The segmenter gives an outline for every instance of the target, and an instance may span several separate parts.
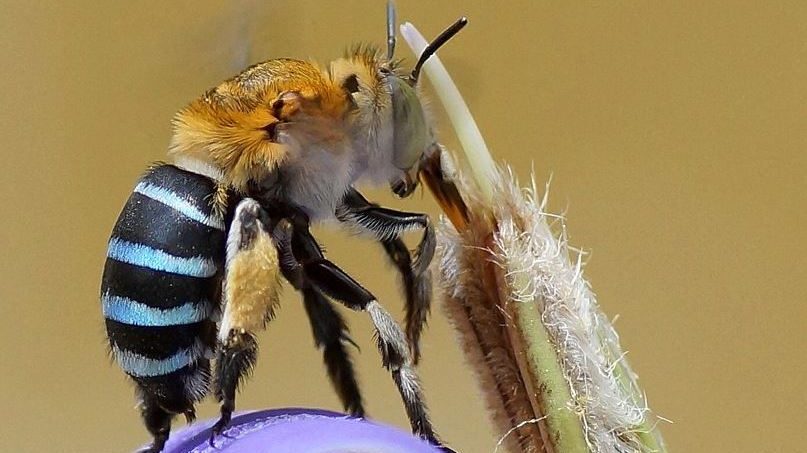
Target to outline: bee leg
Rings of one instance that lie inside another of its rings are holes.
[[[238,384],[254,367],[257,357],[257,342],[255,336],[248,332],[231,330],[228,335],[228,339],[221,347],[217,355],[216,382],[215,397],[220,403],[220,418],[213,426],[210,439],[211,446],[215,446],[214,441],[216,435],[222,434],[231,421],[232,414],[235,409],[235,397]]]
[[[142,393],[140,405],[141,413],[145,426],[153,438],[153,444],[140,452],[156,453],[162,451],[169,436],[173,415],[162,408],[154,398]]]
[[[276,238],[283,276],[303,295],[304,306],[309,319],[316,346],[321,348],[328,375],[346,411],[356,417],[364,417],[365,413],[361,395],[349,353],[346,347],[348,343],[358,347],[350,337],[346,322],[325,296],[318,291],[306,280],[301,267],[294,257],[288,235]]]
[[[432,290],[431,272],[427,270],[422,275],[416,275],[412,269],[412,259],[405,243],[399,238],[381,241],[388,256],[398,269],[406,297],[406,333],[414,364],[418,363],[420,359],[420,340],[421,334],[427,322],[427,318],[430,311]]]
[[[143,451],[156,452],[161,451],[169,436],[172,420],[176,415],[183,414],[190,424],[195,418],[195,412],[194,403],[207,393],[207,378],[209,374],[209,362],[205,359],[199,359],[197,363],[183,368],[170,374],[151,377],[139,377],[133,378],[136,385],[135,394],[144,424],[154,440],[151,446]]]
[[[406,334],[412,353],[414,363],[418,364],[420,357],[420,338],[430,310],[432,289],[429,266],[433,258],[436,244],[434,231],[427,215],[423,214],[402,212],[378,206],[368,201],[356,189],[351,189],[346,196],[341,207],[337,211],[337,216],[340,220],[373,234],[381,243],[388,256],[398,269],[406,296]],[[417,249],[414,261],[405,244],[399,237],[403,232],[417,228],[424,228],[424,235]]]
[[[292,248],[295,258],[300,262],[306,279],[321,292],[341,302],[353,310],[368,312],[376,331],[378,348],[382,357],[383,366],[389,370],[403,401],[413,432],[432,443],[440,444],[429,419],[428,412],[417,375],[412,365],[403,332],[400,327],[370,292],[334,264],[325,258],[319,246],[305,225],[295,224],[292,236]]]
[[[345,322],[341,315],[336,311],[327,298],[313,288],[307,288],[302,291],[305,309],[309,318],[317,347],[322,349],[323,357],[329,377],[346,411],[354,417],[364,417],[365,413],[361,395],[347,348],[347,343],[356,345],[348,335],[348,330]]]
[[[210,441],[212,446],[215,437],[226,429],[235,408],[235,399],[237,387],[253,368],[257,358],[257,342],[253,332],[263,329],[272,316],[278,299],[279,281],[279,268],[277,252],[271,236],[267,231],[270,227],[270,218],[255,200],[247,198],[241,201],[237,207],[228,235],[222,300],[224,307],[218,335],[219,345],[216,362],[214,395],[221,404],[220,408],[221,416],[212,429]]]
[[[343,203],[337,210],[336,215],[339,220],[352,225],[371,234],[381,241],[393,239],[408,231],[420,228],[424,231],[423,236],[416,250],[414,259],[411,266],[412,272],[417,276],[422,275],[428,270],[434,256],[436,242],[434,230],[427,214],[404,212],[382,207],[370,202],[356,190],[351,188],[343,199]]]

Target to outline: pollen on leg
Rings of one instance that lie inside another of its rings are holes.
[[[227,342],[231,330],[244,334],[261,330],[272,316],[279,299],[279,263],[276,249],[271,237],[263,229],[259,223],[258,212],[252,213],[249,209],[258,205],[253,200],[245,199],[239,206],[228,239],[226,265],[226,275],[224,285],[224,309],[219,330],[219,340],[223,343]]]

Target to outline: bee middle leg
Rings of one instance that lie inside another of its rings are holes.
[[[273,315],[273,311],[278,299],[280,273],[277,252],[270,231],[272,225],[268,213],[254,200],[247,198],[239,203],[228,234],[223,289],[223,312],[218,335],[219,346],[216,361],[214,395],[221,404],[220,408],[221,416],[213,428],[210,440],[211,446],[216,435],[221,434],[228,425],[235,407],[235,398],[238,385],[251,371],[257,359],[257,343],[254,332],[264,328]]]
[[[341,221],[373,234],[381,243],[386,253],[398,270],[401,277],[406,299],[406,334],[412,352],[413,362],[417,364],[420,358],[420,337],[427,320],[431,305],[432,285],[429,267],[434,255],[436,241],[434,231],[427,215],[397,211],[379,206],[370,202],[355,189],[351,189],[344,198],[343,205],[337,210],[337,217]],[[424,234],[413,259],[405,243],[399,237],[403,232],[422,227]]]
[[[354,417],[364,417],[365,413],[361,394],[351,359],[347,349],[348,344],[356,345],[349,336],[345,321],[342,317],[334,308],[326,297],[313,288],[309,288],[302,291],[305,310],[309,318],[317,347],[321,348],[328,375],[346,411]]]
[[[355,310],[368,312],[376,332],[378,347],[382,357],[383,366],[389,370],[404,403],[405,409],[414,433],[440,446],[439,440],[433,429],[417,375],[412,365],[404,334],[400,327],[386,310],[380,305],[375,296],[333,263],[325,258],[319,246],[306,225],[296,222],[291,237],[291,247],[295,258],[300,264],[305,277],[317,290]]]
[[[301,266],[294,258],[289,236],[285,234],[281,237],[276,239],[283,275],[302,295],[305,309],[309,319],[316,346],[321,349],[329,378],[346,411],[356,417],[363,417],[365,413],[361,394],[351,359],[347,347],[349,343],[358,348],[350,337],[346,322],[325,295],[321,293],[306,279]]]

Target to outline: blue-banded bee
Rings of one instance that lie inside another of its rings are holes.
[[[401,396],[414,433],[438,445],[414,367],[419,357],[419,339],[429,310],[431,291],[429,267],[435,248],[434,232],[427,215],[390,210],[369,202],[353,186],[361,182],[387,183],[399,197],[408,197],[418,185],[418,178],[440,150],[422,107],[417,81],[421,66],[435,50],[464,26],[464,18],[442,33],[422,55],[410,75],[403,74],[393,56],[395,45],[394,10],[388,7],[386,55],[370,46],[358,47],[325,68],[299,60],[277,59],[254,65],[212,89],[177,113],[169,153],[173,162],[154,165],[140,178],[111,233],[101,288],[101,298],[112,357],[134,382],[144,424],[154,439],[150,450],[161,451],[168,437],[173,417],[180,414],[193,421],[195,404],[211,391],[221,405],[221,417],[214,427],[210,442],[227,427],[234,408],[237,387],[254,365],[257,353],[256,333],[271,319],[281,278],[301,293],[317,345],[322,349],[328,374],[346,410],[354,416],[364,416],[362,399],[346,347],[351,341],[344,321],[332,305],[331,299],[368,313],[375,328],[383,365],[390,371]],[[330,219],[370,233],[380,242],[403,279],[407,312],[405,333],[370,292],[326,258],[308,228],[311,222]],[[399,235],[414,228],[425,231],[413,256]]]

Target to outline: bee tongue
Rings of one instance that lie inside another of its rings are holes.
[[[443,211],[458,231],[462,231],[466,228],[469,221],[468,209],[456,185],[444,171],[444,166],[442,160],[444,155],[442,149],[438,144],[430,148],[424,156],[420,166],[419,176],[421,181],[428,187]]]

